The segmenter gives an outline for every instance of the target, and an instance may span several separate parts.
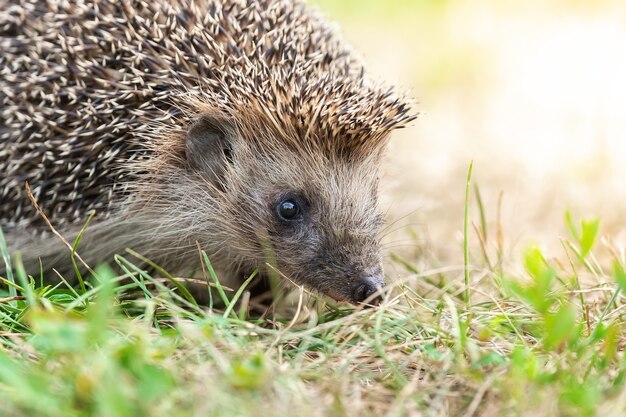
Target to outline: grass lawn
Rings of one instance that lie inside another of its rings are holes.
[[[12,267],[0,290],[0,415],[5,416],[355,416],[380,416],[623,415],[625,411],[623,310],[626,285],[623,254],[606,242],[597,245],[599,224],[596,220],[577,222],[565,216],[572,236],[563,240],[562,254],[547,254],[532,246],[519,256],[524,270],[520,273],[504,270],[499,245],[500,231],[485,229],[480,201],[467,194],[476,215],[467,217],[467,263],[421,270],[398,255],[393,262],[406,270],[403,281],[395,283],[381,306],[369,309],[333,304],[295,289],[279,308],[262,317],[248,318],[245,287],[233,292],[219,287],[213,292],[226,308],[199,307],[184,289],[164,283],[176,280],[163,271],[151,276],[120,255],[115,259],[122,276],[103,266],[76,286],[43,284],[39,277],[25,277],[17,255],[10,260],[4,242],[0,242],[3,257]],[[205,259],[206,281],[216,282]]]

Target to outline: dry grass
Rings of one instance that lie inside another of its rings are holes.
[[[109,268],[99,268],[83,289],[44,286],[24,275],[18,259],[4,283],[15,291],[0,300],[0,411],[6,416],[133,416],[268,415],[335,416],[554,415],[623,415],[624,378],[623,335],[625,274],[623,253],[608,242],[597,243],[599,221],[567,222],[572,236],[563,240],[561,255],[552,257],[531,246],[521,259],[525,271],[520,277],[504,268],[499,233],[483,228],[483,212],[474,198],[475,231],[465,236],[471,264],[422,269],[394,254],[395,266],[405,269],[403,279],[388,289],[385,302],[374,310],[331,304],[295,291],[276,311],[263,319],[248,317],[244,308],[210,309],[197,307],[169,286],[119,256],[116,263],[130,273],[117,277]],[[240,292],[224,290],[226,306],[247,298]]]

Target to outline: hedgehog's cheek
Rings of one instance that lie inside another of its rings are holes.
[[[225,119],[212,116],[207,114],[203,114],[198,118],[187,132],[186,141],[185,154],[188,168],[201,174],[217,187],[223,188],[223,180],[228,164],[232,162],[233,134],[232,123]]]

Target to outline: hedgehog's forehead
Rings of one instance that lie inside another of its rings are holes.
[[[365,158],[347,158],[342,155],[332,155],[321,153],[317,151],[309,151],[305,148],[295,149],[269,147],[259,148],[255,146],[248,149],[243,158],[239,159],[242,176],[254,183],[252,188],[265,188],[268,195],[281,194],[292,192],[303,194],[312,199],[323,201],[327,201],[329,205],[336,203],[342,205],[342,200],[363,201],[363,196],[369,196],[375,194],[379,178],[380,160],[380,155],[372,154]]]

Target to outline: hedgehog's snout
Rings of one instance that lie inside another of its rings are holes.
[[[384,279],[382,273],[378,273],[376,274],[364,276],[355,283],[351,291],[351,301],[354,303],[364,303],[367,305],[377,305],[382,301],[382,297],[380,291],[384,285]]]

